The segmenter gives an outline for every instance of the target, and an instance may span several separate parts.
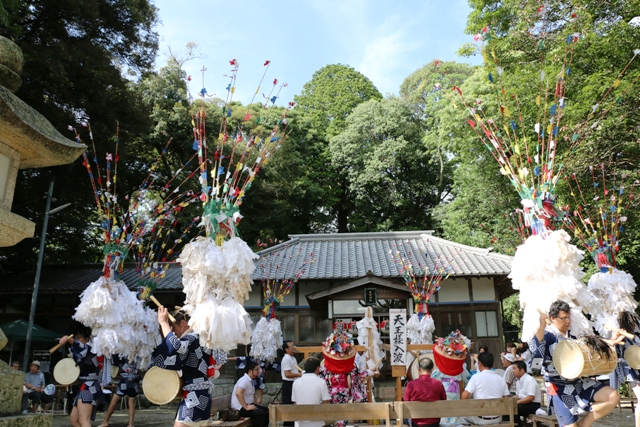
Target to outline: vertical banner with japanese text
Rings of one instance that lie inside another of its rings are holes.
[[[391,365],[405,365],[407,345],[406,330],[406,309],[389,309],[389,316],[390,328],[389,326],[390,340]]]

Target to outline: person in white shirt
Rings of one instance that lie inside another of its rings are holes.
[[[520,418],[521,417],[527,418],[530,414],[535,414],[536,410],[540,408],[541,402],[541,393],[539,385],[533,377],[527,373],[527,367],[525,361],[516,361],[513,365],[514,373],[517,379],[516,388],[518,411],[516,419],[519,427],[522,427],[523,424]]]
[[[470,398],[479,399],[491,399],[496,398],[509,397],[509,391],[504,379],[491,370],[494,362],[494,358],[492,354],[488,352],[478,353],[478,373],[471,377],[467,386],[460,396],[463,401]],[[497,414],[496,416],[484,416],[480,417],[476,416],[462,418],[467,422],[476,425],[484,425],[499,424],[502,418]]]
[[[253,361],[248,361],[245,370],[245,375],[238,380],[233,389],[231,401],[231,408],[238,410],[241,417],[247,417],[251,418],[253,427],[268,427],[269,423],[269,411],[267,407],[258,405],[255,401],[255,388],[253,380],[260,375],[260,368],[257,363]]]
[[[292,402],[297,405],[312,404],[328,404],[330,400],[330,396],[326,382],[318,376],[320,369],[320,360],[311,356],[305,361],[304,368],[305,372],[302,376],[293,382],[292,395]],[[322,421],[295,421],[295,427],[321,427],[326,424]]]
[[[292,404],[292,389],[293,383],[296,379],[301,377],[302,375],[297,365],[297,361],[294,355],[297,351],[292,341],[288,340],[283,343],[283,350],[285,354],[281,362],[281,374],[283,382],[282,389],[282,404]],[[293,427],[295,423],[291,422],[284,422],[284,426]]]

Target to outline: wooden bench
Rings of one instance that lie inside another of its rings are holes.
[[[230,395],[219,396],[221,397],[212,398],[211,415],[229,410],[231,407],[231,395]],[[251,426],[251,418],[242,418],[237,421],[228,421],[220,419],[216,420],[211,420],[207,425],[211,426],[228,427],[246,427]]]
[[[270,423],[271,427],[277,427],[277,422],[294,421],[318,421],[331,422],[339,420],[384,420],[386,427],[391,427],[391,420],[393,408],[393,403],[387,402],[379,403],[357,403],[335,404],[293,405],[269,405]]]
[[[414,418],[436,418],[482,416],[496,416],[509,415],[509,421],[493,425],[514,427],[516,425],[517,407],[517,397],[507,397],[498,399],[479,399],[457,400],[450,400],[430,402],[394,402],[395,415],[398,417],[398,427],[403,419]]]
[[[538,427],[541,425],[545,425],[551,427],[558,427],[559,425],[557,418],[555,415],[550,416],[546,415],[541,415],[533,414],[528,417],[531,419],[533,427]]]
[[[622,409],[630,406],[633,413],[634,411],[635,413],[635,406],[637,403],[637,399],[635,398],[620,398],[620,401],[618,405],[619,411],[620,412],[622,412]]]

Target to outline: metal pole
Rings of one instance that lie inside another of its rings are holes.
[[[54,185],[54,180],[50,181],[50,182],[46,205],[45,214],[41,236],[40,243],[40,247],[33,292],[32,297],[28,328],[27,332],[24,357],[23,362],[23,368],[27,373],[29,369],[29,356],[35,313],[38,290],[44,253],[47,228],[51,202]]]

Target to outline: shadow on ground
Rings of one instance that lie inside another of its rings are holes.
[[[172,426],[176,415],[176,405],[172,407],[153,407],[149,409],[137,410],[135,416],[135,427],[151,427]],[[626,408],[621,410],[615,409],[613,413],[595,423],[594,427],[635,427],[634,417],[630,408]],[[112,415],[109,426],[112,427],[128,427],[128,414],[126,410],[118,410]],[[53,421],[53,427],[65,427],[70,426],[69,417],[61,414],[55,414]],[[96,419],[91,425],[98,426],[104,420],[105,412],[98,412]]]

